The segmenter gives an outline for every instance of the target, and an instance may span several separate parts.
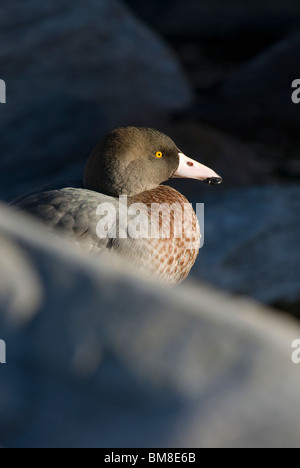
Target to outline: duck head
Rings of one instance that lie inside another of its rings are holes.
[[[117,197],[121,195],[134,196],[157,187],[162,183],[172,178],[188,178],[200,180],[215,185],[222,183],[222,178],[211,169],[187,157],[168,136],[154,129],[146,128],[127,127],[117,129],[108,134],[96,147],[92,152],[87,162],[84,177],[84,184],[85,188]]]

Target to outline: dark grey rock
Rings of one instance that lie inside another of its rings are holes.
[[[300,447],[299,369],[291,363],[291,342],[300,336],[300,328],[297,323],[246,300],[234,299],[208,287],[190,282],[178,289],[166,290],[142,283],[129,272],[127,266],[116,266],[85,257],[65,241],[54,238],[23,216],[0,208],[0,272],[1,276],[0,301],[0,335],[7,343],[7,365],[0,365],[0,442],[8,447]],[[11,258],[10,272],[6,273],[5,258]],[[24,298],[15,302],[15,297]]]
[[[274,304],[278,303],[291,304],[297,303],[300,299],[300,272],[299,268],[300,260],[299,240],[300,236],[300,188],[296,186],[271,186],[225,191],[221,196],[216,193],[201,199],[206,201],[205,232],[205,244],[199,255],[193,274],[218,286],[235,293],[248,295],[269,304]]]

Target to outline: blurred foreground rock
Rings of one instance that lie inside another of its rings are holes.
[[[300,302],[300,252],[299,248],[300,228],[300,186],[271,186],[242,189],[234,189],[223,192],[221,196],[217,193],[212,193],[203,199],[206,203],[205,230],[205,245],[198,258],[193,274],[218,286],[235,293],[249,295],[268,304],[283,304],[287,307]]]
[[[80,0],[75,3],[70,0],[53,1],[49,4],[29,0],[25,2],[14,2],[2,0],[0,22],[0,60],[3,65],[0,78],[5,80],[7,85],[7,104],[1,106],[0,120],[1,140],[0,169],[0,196],[7,200],[36,186],[65,177],[80,178],[82,174],[82,167],[94,144],[111,128],[120,125],[129,124],[157,126],[175,110],[187,105],[191,97],[191,91],[174,54],[163,41],[137,18],[119,0]]]
[[[299,369],[291,361],[291,341],[300,337],[300,327],[294,321],[246,300],[234,299],[208,287],[190,282],[178,289],[166,290],[140,282],[128,273],[128,267],[114,267],[97,260],[85,258],[65,242],[39,231],[39,227],[20,215],[12,213],[3,207],[0,211],[0,337],[7,343],[7,365],[0,365],[0,443],[8,447],[300,447]],[[7,272],[7,261],[10,257],[12,262]]]

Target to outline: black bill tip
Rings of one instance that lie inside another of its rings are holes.
[[[211,177],[213,178],[209,178],[204,181],[210,185],[220,185],[223,181],[224,180],[220,177]]]

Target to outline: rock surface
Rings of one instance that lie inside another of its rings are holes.
[[[5,80],[7,85],[7,104],[1,105],[0,124],[1,135],[0,180],[0,196],[8,200],[12,197],[39,185],[65,177],[81,178],[82,167],[94,144],[112,127],[129,124],[159,126],[158,121],[166,119],[170,113],[188,104],[192,94],[175,55],[165,43],[117,0],[80,0],[75,3],[70,0],[54,1],[49,5],[30,0],[24,2],[3,0],[1,5],[0,28],[0,59],[3,64],[0,78]]]
[[[299,248],[300,228],[300,186],[271,186],[245,189],[241,190],[228,190],[221,194],[213,193],[201,199],[206,201],[205,228],[205,244],[199,255],[193,274],[231,292],[248,295],[269,304],[296,304],[300,299],[300,252]]]
[[[300,324],[249,301],[232,298],[202,285],[190,283],[170,291],[144,284],[129,273],[127,267],[110,265],[84,257],[65,242],[40,231],[37,225],[3,207],[0,211],[1,286],[5,277],[5,287],[0,288],[0,337],[7,343],[7,364],[0,365],[0,442],[7,447],[273,447],[300,447],[299,369],[291,361],[291,342],[300,336]],[[12,258],[11,273],[5,273],[5,258]],[[16,302],[17,295],[25,299]]]

